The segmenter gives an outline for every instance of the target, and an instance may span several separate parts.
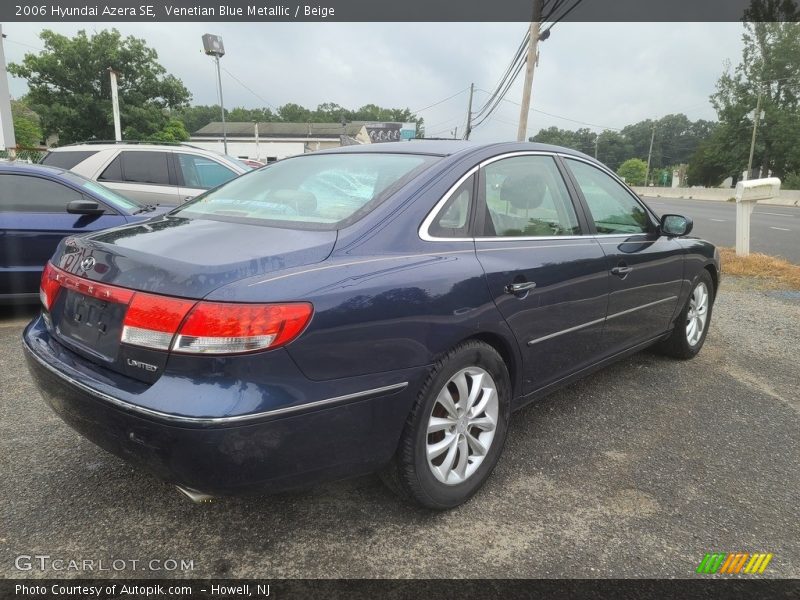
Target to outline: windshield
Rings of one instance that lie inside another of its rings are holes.
[[[189,202],[171,213],[190,218],[244,219],[250,222],[280,221],[282,225],[294,224],[319,229],[334,229],[365,214],[436,158],[429,156],[401,154],[342,153],[312,155],[280,161],[233,180]]]
[[[99,183],[94,182],[72,172],[65,171],[62,175],[65,179],[101,198],[114,208],[125,211],[137,211],[143,207],[140,204],[115,192]]]

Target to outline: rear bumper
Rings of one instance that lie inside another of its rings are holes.
[[[168,405],[182,403],[164,400],[157,407],[151,399],[138,403],[136,390],[114,389],[95,365],[88,364],[52,339],[38,318],[27,327],[22,337],[28,366],[47,404],[70,426],[100,447],[170,482],[215,495],[282,490],[373,471],[391,459],[414,395],[427,369],[382,374],[380,385],[364,388],[364,381],[354,383],[363,387],[348,394],[335,394],[325,398],[313,397],[313,388],[302,398],[303,381],[298,381],[291,391],[298,397],[294,403],[268,410],[239,414],[186,415],[169,412]],[[166,388],[172,394],[197,395],[196,382],[180,376]],[[218,387],[219,407],[230,407],[234,391],[223,380]],[[342,385],[330,385],[331,390],[343,391]],[[147,393],[139,391],[139,396],[147,399]]]

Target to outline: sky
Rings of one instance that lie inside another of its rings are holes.
[[[329,23],[121,23],[113,24],[35,23],[9,23],[4,25],[6,62],[15,62],[42,46],[37,34],[45,27],[72,36],[78,29],[99,30],[115,26],[124,34],[142,38],[156,50],[165,69],[182,80],[192,94],[194,104],[217,103],[216,80],[213,60],[202,53],[201,37],[205,32],[221,35],[225,45],[223,84],[226,108],[276,106],[291,102],[312,108],[329,101],[351,109],[367,104],[420,110],[451,96],[455,97],[420,112],[429,136],[451,137],[456,126],[460,136],[466,121],[469,83],[475,82],[474,108],[481,107],[509,63],[528,27],[523,23]],[[540,59],[534,75],[532,107],[528,123],[529,136],[550,125],[573,130],[585,126],[595,131],[619,128],[638,121],[683,111],[690,119],[716,119],[708,99],[728,60],[734,67],[741,59],[743,25],[739,23],[644,23],[558,23],[540,47]],[[478,141],[515,140],[523,82],[522,73],[493,117],[475,129],[470,139]],[[26,93],[25,80],[10,79],[12,97]]]

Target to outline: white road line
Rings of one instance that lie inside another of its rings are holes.
[[[712,221],[719,222],[725,222],[728,220],[722,219],[711,218],[710,220]]]
[[[770,229],[784,231],[791,231],[791,229],[778,227],[770,227]]]
[[[760,214],[776,216],[793,217],[791,216],[795,216],[791,214],[781,213],[765,212],[759,211],[753,214]]]

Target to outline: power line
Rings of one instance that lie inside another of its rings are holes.
[[[234,75],[226,68],[223,66],[220,68],[228,75],[243,87],[257,98],[269,106],[278,111],[278,108],[254,91]]]
[[[417,110],[411,111],[413,115],[414,114],[424,111],[439,105],[452,99],[462,94],[470,88],[468,86],[452,95],[445,98],[441,100]]]
[[[483,115],[503,88],[513,72],[518,69],[519,61],[523,58],[529,39],[529,30],[527,30],[511,61],[503,74],[495,86],[494,90],[481,108],[474,112],[476,119]]]
[[[563,13],[548,26],[542,33],[543,36],[548,33],[556,24],[562,20],[568,15],[576,8],[580,5],[583,0],[575,0],[575,2]],[[552,10],[551,13],[548,17],[552,16]],[[550,20],[549,18],[546,20]]]
[[[537,109],[531,108],[530,111],[546,115],[552,117],[580,124],[598,128],[617,131],[621,131],[621,128],[587,122],[544,111]],[[518,106],[522,105],[515,101],[503,98],[502,101]],[[476,87],[476,90],[487,94],[490,92]]]
[[[38,51],[39,52],[45,52],[45,49],[38,47],[25,43],[16,41],[7,37],[5,39],[6,42],[30,48]]]

